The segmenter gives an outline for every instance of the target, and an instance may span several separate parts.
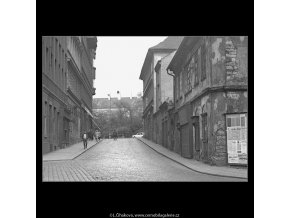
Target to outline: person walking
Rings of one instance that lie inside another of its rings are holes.
[[[84,149],[88,148],[87,147],[87,143],[88,135],[85,131],[82,137],[83,142],[84,146]]]
[[[117,133],[115,129],[113,132],[113,136],[114,140],[117,140]]]

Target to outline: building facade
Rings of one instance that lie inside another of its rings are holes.
[[[94,128],[92,117],[92,96],[96,93],[92,83],[95,78],[95,69],[93,66],[97,44],[97,38],[94,36],[44,36],[42,39],[42,85],[43,89],[42,94],[43,99],[42,126],[42,152],[47,153],[62,148],[80,141],[80,133]]]
[[[148,49],[148,51],[144,61],[139,79],[143,80],[143,111],[144,131],[145,135],[144,137],[153,141],[157,141],[160,140],[160,128],[157,121],[156,112],[158,112],[158,108],[157,104],[160,104],[160,101],[162,101],[160,94],[161,94],[161,88],[160,83],[157,84],[157,77],[159,77],[159,82],[162,74],[158,74],[155,70],[156,65],[163,57],[167,56],[176,50],[184,37],[167,37],[164,41]]]
[[[174,151],[187,158],[191,158],[215,165],[240,164],[247,165],[247,93],[248,68],[247,63],[248,53],[248,38],[243,36],[239,37],[210,37],[201,36],[197,37],[185,37],[167,69],[172,75],[174,79],[174,110],[173,114],[174,126],[173,124],[175,138]]]
[[[167,68],[170,62],[175,54],[175,51],[160,59],[157,63],[155,67],[156,77],[156,111],[153,115],[154,125],[153,141],[166,147],[172,150],[172,145],[170,137],[171,137],[169,126],[170,124],[169,115],[167,111],[173,104],[173,78],[167,72]]]

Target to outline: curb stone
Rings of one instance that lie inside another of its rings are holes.
[[[233,176],[218,174],[211,173],[205,172],[200,171],[192,168],[168,156],[158,151],[149,145],[145,142],[138,138],[135,139],[137,139],[149,147],[156,152],[168,158],[169,159],[170,159],[179,164],[193,171],[204,174],[214,176],[222,177],[233,178],[244,179],[248,180],[249,179],[245,177]]]
[[[79,156],[93,147],[102,141],[104,139],[100,140],[101,141],[97,142],[90,147],[84,150],[81,150],[83,151],[72,158],[68,159],[62,159],[48,160],[42,160],[42,162],[57,161],[62,161],[73,160]]]

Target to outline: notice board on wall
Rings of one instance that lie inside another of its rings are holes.
[[[236,126],[234,127],[227,127],[227,145],[228,159],[228,163],[231,164],[231,163],[236,164],[247,164],[247,127]]]

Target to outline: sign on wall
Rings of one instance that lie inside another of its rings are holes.
[[[233,163],[234,164],[247,164],[247,133],[246,118],[246,114],[235,114],[233,115],[227,115],[226,120],[227,118],[227,144],[228,162],[229,164]]]

